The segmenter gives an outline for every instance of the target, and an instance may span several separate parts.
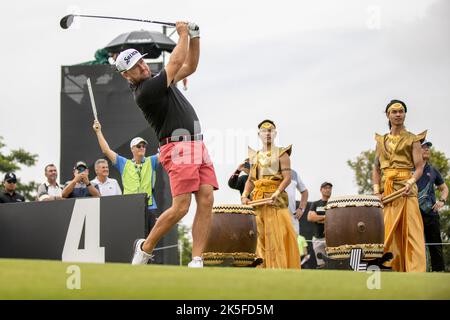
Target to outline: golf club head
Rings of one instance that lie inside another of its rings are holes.
[[[60,24],[61,28],[66,29],[68,29],[72,24],[73,23],[74,15],[70,14],[65,16],[60,20]]]

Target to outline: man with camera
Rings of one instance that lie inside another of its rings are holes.
[[[95,197],[99,197],[100,195],[99,189],[97,185],[92,184],[89,180],[89,171],[86,163],[82,161],[78,161],[74,167],[73,171],[74,179],[66,183],[62,192],[62,197],[65,198]]]

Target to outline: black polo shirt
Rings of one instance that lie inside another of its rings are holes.
[[[417,182],[418,189],[419,193],[418,198],[421,211],[422,214],[431,214],[438,215],[438,213],[431,210],[432,206],[436,203],[436,199],[434,186],[438,187],[445,182],[439,171],[427,162],[424,167],[422,176]]]
[[[154,77],[144,80],[137,85],[129,85],[133,92],[136,103],[142,111],[146,119],[155,131],[159,139],[166,138],[171,136],[192,135],[201,133],[200,123],[193,107],[173,83],[167,88],[167,77],[165,69]]]
[[[23,196],[16,192],[15,191],[11,194],[5,191],[1,191],[3,192],[0,192],[0,203],[10,203],[21,202],[25,202],[25,198]]]
[[[319,200],[314,202],[313,202],[311,206],[310,211],[313,211],[322,216],[326,214],[325,206],[327,205],[327,201]],[[322,223],[315,222],[314,236],[317,238],[325,238],[324,229],[324,224]]]

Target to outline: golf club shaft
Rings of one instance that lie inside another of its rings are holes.
[[[87,84],[90,97],[92,110],[93,111],[94,119],[97,120],[98,120],[98,118],[96,106],[95,102],[92,88],[90,78],[87,78]]]
[[[79,15],[75,14],[72,16],[79,17],[99,18],[110,19],[123,20],[134,21],[150,23],[153,23],[165,25],[175,27],[176,25],[175,23],[165,22],[149,20],[132,18],[115,17],[107,16],[87,15]]]

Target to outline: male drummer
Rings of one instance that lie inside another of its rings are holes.
[[[394,256],[393,261],[388,263],[394,271],[417,272],[426,272],[426,263],[424,229],[417,196],[418,192],[416,182],[421,176],[423,172],[423,161],[420,141],[425,139],[426,132],[416,135],[407,131],[404,124],[407,110],[406,104],[399,100],[392,100],[385,109],[390,132],[384,135],[376,135],[376,155],[372,178],[374,194],[382,199],[398,191],[404,190],[401,197],[384,205],[384,219],[385,233],[384,246],[386,252],[391,252]]]
[[[151,257],[157,242],[177,223],[188,213],[193,192],[197,203],[197,208],[192,229],[193,236],[192,259],[188,267],[203,267],[203,262],[201,257],[210,226],[213,201],[213,190],[219,189],[213,165],[209,157],[207,149],[203,143],[199,120],[192,106],[176,87],[176,83],[195,72],[199,61],[200,43],[199,28],[194,23],[176,22],[176,29],[179,36],[178,42],[171,55],[170,60],[164,70],[156,75],[152,75],[150,69],[143,59],[143,55],[134,49],[129,49],[120,53],[116,61],[116,67],[123,77],[129,82],[135,101],[149,123],[155,131],[159,139],[160,151],[160,161],[169,176],[172,195],[172,206],[161,215],[147,238],[136,240],[132,264],[146,264]]]

